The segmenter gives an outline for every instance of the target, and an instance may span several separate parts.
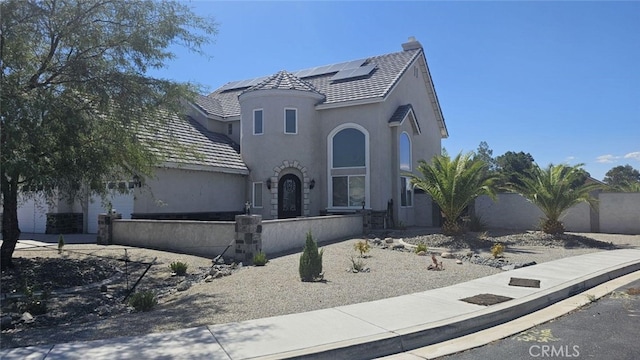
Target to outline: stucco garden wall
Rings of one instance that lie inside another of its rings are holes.
[[[235,222],[225,222],[162,220],[115,220],[113,224],[113,240],[114,244],[156,249],[209,257],[214,257],[222,253],[229,244],[234,240],[235,232]],[[233,243],[224,256],[233,256],[235,249]]]
[[[607,233],[634,234],[640,234],[640,193],[602,193],[599,195],[600,221],[600,232]]]
[[[487,196],[481,196],[476,199],[475,206],[475,212],[484,222],[490,228],[513,229],[522,230],[534,230],[539,229],[540,220],[544,217],[543,213],[533,204],[520,195],[512,193],[501,193],[495,202]],[[582,232],[588,232],[592,231],[591,226],[589,205],[585,204],[578,204],[569,210],[562,219],[566,229],[569,231]]]
[[[209,257],[214,257],[222,253],[225,249],[235,238],[236,227],[235,222],[160,220],[114,220],[113,225],[113,243],[123,245],[164,250]],[[362,234],[363,224],[363,218],[361,214],[349,215],[310,217],[276,220],[263,220],[261,237],[262,249],[267,255],[302,249],[305,243],[307,231],[311,231],[315,240],[319,242],[341,239]],[[232,245],[225,254],[225,258],[235,256],[235,245]]]
[[[356,214],[353,215],[326,216],[263,221],[262,226],[262,246],[263,250],[267,255],[282,252],[300,249],[304,247],[307,232],[311,231],[314,239],[318,242],[341,239],[362,234],[362,226],[363,222],[362,215]]]

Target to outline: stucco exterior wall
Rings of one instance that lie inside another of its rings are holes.
[[[416,194],[414,197],[415,217],[415,226],[424,226],[429,227],[434,226],[433,221],[433,204],[432,200],[430,196],[424,193],[420,194]]]
[[[173,168],[158,168],[155,173],[155,178],[147,179],[145,186],[134,191],[134,213],[157,213],[190,212],[239,211],[244,211],[243,205],[248,198],[245,192],[246,176],[214,172],[188,170]]]
[[[208,257],[214,257],[222,253],[228,245],[232,244],[224,256],[232,256],[235,252],[235,246],[232,242],[235,238],[235,222],[178,221],[148,220],[114,220],[113,225],[113,239],[115,244],[170,251]]]
[[[495,228],[521,230],[537,230],[544,216],[540,209],[520,195],[513,193],[499,193],[496,203],[487,196],[481,196],[476,199],[475,204],[475,212],[486,224],[490,228]],[[570,208],[561,220],[567,231],[584,232],[591,232],[590,209],[589,204],[583,203]]]
[[[640,234],[640,193],[601,193],[599,196],[600,231],[604,233]]]
[[[319,127],[314,106],[319,100],[317,94],[299,91],[275,90],[260,90],[242,96],[240,100],[242,111],[241,151],[243,159],[251,171],[248,180],[247,189],[250,197],[252,182],[262,182],[266,184],[267,179],[272,178],[273,186],[271,190],[263,187],[263,209],[252,209],[252,213],[262,215],[264,219],[273,219],[278,215],[273,213],[277,202],[277,174],[281,176],[287,173],[294,173],[300,178],[303,189],[308,189],[308,183],[314,178],[317,183],[321,175],[321,154],[316,149],[322,146],[322,139],[318,135]],[[318,215],[320,207],[320,191],[306,191],[306,215]],[[297,109],[297,134],[284,134],[285,109]],[[263,135],[253,135],[253,111],[261,108],[263,112]],[[303,173],[308,178],[303,178]]]
[[[306,240],[306,233],[310,230],[316,242],[321,242],[331,240],[336,240],[362,234],[363,224],[362,215],[357,214],[353,215],[328,216],[288,219],[283,219],[263,221],[262,228],[262,241],[263,251],[268,254],[271,254],[301,249],[303,248]]]

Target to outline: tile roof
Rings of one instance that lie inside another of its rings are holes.
[[[384,97],[389,92],[412,62],[422,53],[423,49],[419,48],[367,58],[363,65],[375,65],[375,70],[366,76],[339,81],[330,80],[336,72],[298,79],[303,83],[301,84],[290,77],[286,81],[280,82],[279,87],[290,82],[298,86],[311,88],[325,96],[325,101],[321,104],[335,104],[343,102]],[[240,108],[238,97],[246,88],[226,90],[222,87],[207,96],[202,96],[194,103],[208,114],[225,118],[229,117],[240,116]],[[264,81],[268,83],[270,79],[277,78],[281,72]],[[280,75],[284,79],[288,75]],[[291,73],[284,72],[294,77]]]
[[[389,121],[389,123],[402,122],[403,120],[409,112],[413,110],[412,105],[410,104],[405,104],[407,105],[402,105],[398,107],[392,116]]]
[[[147,143],[164,162],[191,165],[195,165],[215,168],[219,171],[247,174],[248,170],[239,153],[239,145],[225,135],[209,131],[195,120],[189,117],[181,118],[174,114],[162,111],[159,116],[165,126],[148,127],[138,133],[139,139]]]
[[[272,76],[257,84],[248,88],[241,93],[245,93],[258,90],[274,89],[306,91],[316,93],[322,95],[313,85],[284,70],[282,70]]]

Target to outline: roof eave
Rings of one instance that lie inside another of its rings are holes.
[[[219,167],[208,165],[193,164],[189,163],[169,162],[165,162],[159,167],[198,171],[214,172],[230,174],[241,175],[249,175],[249,169],[237,169],[233,168]]]

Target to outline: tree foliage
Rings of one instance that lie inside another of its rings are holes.
[[[612,189],[617,190],[623,191],[626,189],[634,189],[635,186],[632,184],[640,183],[640,171],[627,164],[628,165],[622,166],[617,166],[609,170],[605,175],[603,182],[610,186]]]
[[[447,235],[455,235],[463,230],[459,223],[459,219],[465,208],[477,197],[481,195],[488,195],[494,199],[496,198],[496,182],[497,176],[486,171],[488,165],[483,161],[473,157],[473,153],[463,155],[461,153],[452,159],[447,155],[435,156],[430,164],[423,160],[419,161],[418,170],[422,175],[405,174],[410,177],[413,185],[423,190],[432,197],[433,201],[439,205],[444,217],[444,222],[442,228],[443,233]]]
[[[519,181],[508,184],[513,191],[517,192],[534,204],[542,211],[545,216],[542,225],[542,230],[547,233],[564,233],[564,228],[561,219],[568,209],[581,202],[588,202],[593,208],[596,200],[591,196],[591,192],[600,188],[599,184],[583,182],[578,185],[585,175],[582,163],[574,166],[550,164],[547,168],[541,168],[535,163],[533,167],[528,173],[520,175]]]
[[[159,160],[158,155],[138,140],[137,135],[141,129],[161,126],[162,120],[153,115],[160,108],[174,112],[179,109],[181,100],[193,94],[194,86],[148,76],[147,70],[161,68],[176,55],[169,48],[176,45],[198,52],[216,31],[216,24],[211,20],[197,16],[185,5],[171,1],[137,0],[8,0],[0,3],[1,23],[0,33],[1,81],[1,156],[0,177],[3,202],[3,223],[2,268],[12,265],[11,258],[19,233],[17,218],[17,195],[23,188],[72,193],[83,187],[92,191],[105,192],[104,181],[150,174],[152,164]]]
[[[496,158],[496,168],[500,176],[500,182],[502,187],[509,183],[519,183],[522,176],[530,172],[534,166],[534,159],[531,154],[520,151],[519,153],[509,151],[504,154]]]
[[[487,165],[487,172],[495,172],[497,167],[496,161],[493,156],[493,150],[489,148],[487,142],[481,141],[476,151],[475,158],[484,161]]]

